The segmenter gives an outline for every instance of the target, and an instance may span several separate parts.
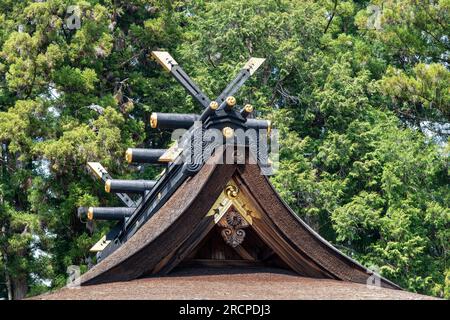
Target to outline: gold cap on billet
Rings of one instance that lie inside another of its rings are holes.
[[[227,106],[231,108],[231,107],[235,106],[236,102],[236,101],[235,97],[231,96],[230,96],[226,98],[226,102]]]
[[[151,128],[157,128],[157,113],[152,113],[150,117],[150,122]]]
[[[212,110],[216,110],[219,106],[218,102],[214,101],[211,101],[209,105],[209,108]]]
[[[271,132],[272,128],[272,122],[269,120],[267,120],[268,125],[267,128],[267,135],[269,136]]]
[[[252,105],[250,104],[246,104],[244,107],[245,112],[249,113],[253,112],[254,109]]]
[[[128,163],[132,163],[132,149],[130,148],[129,147],[126,151],[125,156],[125,158]]]
[[[105,183],[105,191],[108,193],[110,193],[111,187],[111,180],[108,179]]]
[[[93,207],[89,207],[87,213],[87,219],[89,220],[93,220],[94,212],[94,211]]]
[[[234,129],[233,129],[230,127],[224,127],[222,130],[223,135],[225,138],[229,138],[233,137],[234,133]]]

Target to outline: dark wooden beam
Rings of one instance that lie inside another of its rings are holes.
[[[224,260],[201,259],[192,259],[190,260],[186,260],[180,263],[179,267],[207,267],[211,268],[220,267],[262,267],[265,265],[261,261],[251,260],[230,260],[222,259]]]

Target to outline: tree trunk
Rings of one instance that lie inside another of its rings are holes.
[[[13,298],[13,294],[12,289],[11,282],[9,274],[6,269],[6,265],[5,268],[5,276],[7,291],[8,296],[8,300],[12,300]]]
[[[13,299],[16,300],[24,299],[28,291],[27,280],[26,276],[20,276],[12,279]]]
[[[3,253],[3,261],[5,262],[4,269],[5,279],[6,285],[6,289],[8,292],[8,300],[12,300],[13,297],[12,292],[11,282],[11,278],[9,275],[8,270],[6,267],[6,266],[8,263],[8,258],[5,253],[4,255]],[[4,230],[4,228],[2,228],[2,233]]]

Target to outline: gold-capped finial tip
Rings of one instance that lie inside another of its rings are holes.
[[[214,101],[211,101],[209,105],[210,109],[215,110],[219,107],[219,106],[218,102]]]
[[[226,98],[226,102],[229,107],[233,107],[236,103],[236,101],[235,97],[231,96],[230,96]]]
[[[268,125],[267,130],[267,135],[270,135],[272,128],[272,122],[269,120],[267,120]]]
[[[252,105],[251,104],[247,104],[244,106],[244,110],[248,113],[254,112],[253,111],[254,109]]]
[[[225,138],[231,138],[234,134],[234,129],[233,129],[230,127],[224,127],[222,130],[222,132]]]
[[[150,117],[150,122],[151,128],[157,128],[157,113],[152,113]]]
[[[105,191],[108,193],[110,193],[111,187],[111,180],[107,180],[105,183]]]
[[[89,207],[88,210],[87,214],[87,218],[88,220],[92,220],[94,215],[94,211],[93,207]]]
[[[125,156],[125,158],[128,163],[132,163],[132,149],[130,148],[129,147],[126,151]]]

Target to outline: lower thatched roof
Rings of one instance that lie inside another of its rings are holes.
[[[187,268],[173,271],[170,276],[142,278],[130,281],[108,283],[95,285],[83,286],[78,289],[71,289],[65,288],[55,292],[38,296],[33,299],[82,300],[125,299],[240,299],[244,300],[265,299],[271,300],[276,299],[365,299],[413,300],[432,299],[434,298],[400,290],[372,287],[363,284],[327,279],[318,279],[302,277],[285,270],[268,268],[255,268],[251,269],[231,268],[223,269]]]

